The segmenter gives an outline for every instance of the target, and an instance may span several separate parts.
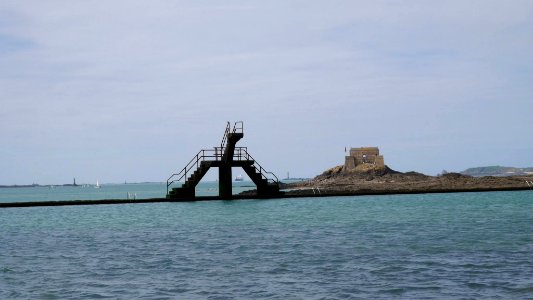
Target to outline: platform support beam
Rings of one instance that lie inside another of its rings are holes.
[[[231,165],[229,166],[225,165],[219,167],[219,196],[223,199],[231,199],[232,197],[232,170]]]

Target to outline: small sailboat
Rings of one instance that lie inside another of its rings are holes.
[[[237,177],[236,175],[235,181],[243,181],[244,179],[242,175],[238,175]]]
[[[94,187],[96,188],[100,188],[100,185],[98,180],[97,179],[96,184]]]

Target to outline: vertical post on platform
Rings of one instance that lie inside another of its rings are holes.
[[[221,165],[219,168],[219,195],[221,199],[231,199],[232,197],[232,169],[231,164],[228,165],[224,164],[226,165]]]

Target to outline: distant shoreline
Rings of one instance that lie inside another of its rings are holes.
[[[44,187],[57,187],[64,186],[77,187],[81,187],[82,185],[67,184],[55,185],[45,185],[33,184],[31,185],[0,185],[0,188],[19,188]]]
[[[19,188],[36,187],[44,187],[42,186],[37,184],[34,184],[30,185],[0,185],[0,188]]]
[[[0,185],[0,188],[22,188],[43,187],[82,187],[93,186],[96,184],[52,184],[40,185],[42,184],[20,185],[17,184],[13,185]],[[103,183],[100,185],[121,185],[146,184],[162,184],[165,182],[133,182],[131,183]]]

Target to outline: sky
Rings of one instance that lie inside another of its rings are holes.
[[[219,145],[227,121],[244,121],[244,137],[237,146],[245,146],[263,167],[281,177],[312,177],[331,167],[344,163],[345,147],[378,146],[388,166],[399,171],[417,171],[432,175],[443,171],[461,171],[470,167],[493,165],[533,167],[533,53],[533,1],[392,1],[131,1],[31,1],[3,0],[0,6],[0,184],[69,184],[75,176],[78,183],[164,181],[174,172],[182,168],[201,149]]]

